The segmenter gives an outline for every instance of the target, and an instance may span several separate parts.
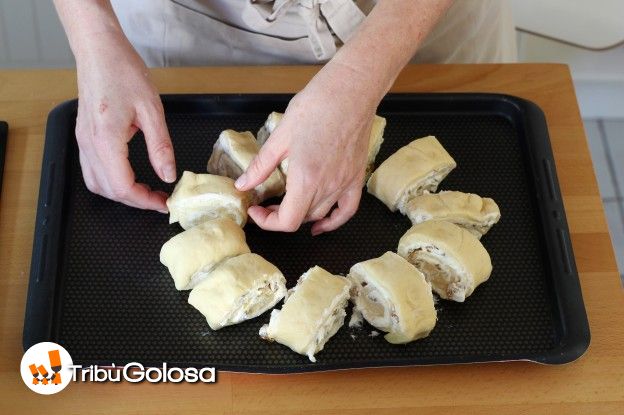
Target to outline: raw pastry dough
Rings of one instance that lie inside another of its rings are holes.
[[[235,221],[240,227],[245,225],[247,218],[247,210],[249,203],[247,194],[239,191],[235,188],[233,180],[229,178],[210,174],[196,174],[185,170],[180,180],[176,185],[172,194],[168,199],[166,203],[170,213],[169,223],[179,222],[183,229],[188,229],[204,221],[217,218],[229,218]]]
[[[215,142],[211,156],[208,162],[207,169],[209,173],[216,174],[229,177],[235,180],[248,168],[254,158],[258,153],[260,147],[253,134],[248,131],[242,132],[238,132],[231,130],[225,130],[220,135],[217,141]],[[254,190],[253,204],[258,204],[272,197],[281,196],[285,191],[285,180],[280,172],[277,168],[263,183],[257,186]]]
[[[351,294],[351,299],[354,304],[354,313],[361,312],[366,320],[378,329],[388,333],[384,337],[388,342],[396,344],[407,343],[428,336],[436,323],[437,315],[434,305],[431,287],[421,272],[403,258],[392,252],[386,252],[380,257],[361,262],[352,266],[347,277],[352,283]]]
[[[466,193],[455,191],[443,191],[438,193],[427,193],[414,197],[408,202],[405,210],[407,215],[414,225],[429,220],[441,220],[453,223],[466,229],[478,238],[488,232],[493,225],[500,220],[500,209],[493,199],[481,197],[475,194]]]
[[[373,173],[367,183],[368,192],[378,198],[393,212],[398,209],[403,213],[405,212],[406,204],[412,197],[422,194],[425,190],[435,192],[440,182],[456,167],[456,163],[433,135],[415,140],[401,148],[382,163]]]
[[[214,330],[254,318],[271,308],[284,297],[286,290],[286,280],[278,268],[257,254],[247,253],[225,260],[210,272],[209,276],[192,290],[187,301],[205,316],[210,327]]]
[[[296,286],[288,292],[285,302],[281,310],[272,310],[270,322],[260,328],[260,336],[269,340],[274,340],[309,358],[312,362],[316,361],[314,355],[323,349],[324,345],[339,329],[343,325],[346,314],[345,310],[349,297],[350,281],[343,277],[331,274],[322,268],[315,266],[301,276]]]
[[[473,293],[474,289],[489,278],[492,268],[490,256],[479,240],[467,230],[449,222],[439,221],[427,221],[411,227],[400,239],[398,247],[398,254],[413,264],[423,273],[435,292],[442,298],[462,302]]]
[[[267,140],[276,128],[281,121],[283,117],[284,113],[275,112],[269,113],[269,115],[263,126],[259,130],[257,134],[257,140],[260,146],[264,145]],[[286,158],[281,161],[279,166],[281,173],[285,176],[287,175],[288,165],[288,158]]]
[[[227,218],[208,220],[173,237],[162,246],[160,253],[160,262],[167,267],[174,281],[176,289],[181,290],[191,289],[208,276],[210,272],[218,263],[227,258],[250,252],[245,240],[245,235],[242,229],[233,221]]]
[[[369,139],[368,152],[366,174],[366,181],[372,173],[374,169],[374,165],[376,157],[384,140],[383,135],[386,124],[386,119],[377,115],[375,115],[373,122],[370,137]]]
[[[268,117],[263,126],[259,130],[257,134],[257,140],[260,146],[264,145],[264,144],[274,130],[281,121],[283,117],[283,113],[276,112],[272,112]]]
[[[367,163],[366,178],[368,178],[374,168],[375,159],[380,149],[380,147],[384,139],[383,134],[386,124],[386,119],[377,115],[375,115],[372,126],[371,133],[369,139]],[[260,145],[264,145],[264,144],[270,135],[281,121],[283,117],[283,113],[272,112],[267,119],[264,124],[257,133],[257,140]],[[285,158],[280,164],[280,170],[285,175],[287,174],[288,166],[288,158]]]

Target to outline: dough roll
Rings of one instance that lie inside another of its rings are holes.
[[[238,132],[231,130],[225,130],[220,135],[218,139],[214,144],[212,153],[207,165],[207,169],[209,173],[225,176],[235,180],[246,170],[259,152],[260,146],[253,135],[250,131],[242,132]],[[252,204],[258,204],[269,198],[283,195],[285,191],[285,181],[279,170],[275,169],[268,178],[254,189]]]
[[[160,253],[160,262],[167,267],[174,281],[176,289],[183,290],[191,289],[208,276],[210,272],[217,264],[225,259],[250,252],[249,248],[246,243],[244,231],[233,221],[225,218],[206,221],[173,237],[162,246]]]
[[[386,252],[380,257],[361,262],[352,266],[347,277],[352,283],[351,294],[351,299],[354,304],[354,313],[361,313],[368,322],[379,330],[386,332],[385,338],[388,342],[397,344],[406,343],[428,336],[436,324],[437,316],[434,304],[431,286],[425,279],[424,275],[402,257],[392,252]]]
[[[264,325],[260,330],[260,336],[268,340],[273,340],[290,348],[297,353],[308,356],[311,362],[315,362],[315,354],[322,350],[327,341],[336,333],[343,324],[346,314],[345,310],[349,297],[350,281],[343,277],[331,274],[322,268],[315,266],[302,275],[299,279],[297,284],[288,294],[282,309],[272,311],[269,324]]]
[[[379,199],[393,212],[398,210],[405,214],[406,204],[412,197],[425,193],[423,191],[435,192],[440,182],[456,167],[456,163],[435,137],[429,136],[424,138],[417,139],[401,148],[382,163],[373,173],[369,179],[367,185],[368,192]]]
[[[172,194],[166,202],[170,214],[169,223],[179,222],[182,227],[187,230],[196,225],[205,221],[218,218],[228,218],[234,221],[240,226],[244,226],[247,220],[247,209],[249,205],[249,198],[247,194],[236,189],[233,180],[227,177],[208,174],[195,174],[186,170],[176,185]]]
[[[441,220],[453,223],[464,228],[479,238],[490,230],[492,226],[498,222],[501,216],[499,208],[493,199],[481,197],[475,194],[466,193],[455,191],[443,191],[438,193],[427,193],[414,197],[408,202],[405,210],[407,215],[413,224],[417,224],[430,220]]]
[[[214,330],[227,326],[239,323],[256,317],[273,307],[283,298],[286,292],[286,280],[278,268],[257,254],[247,253],[238,256],[226,259],[211,271],[208,277],[194,288],[189,295],[188,302],[205,316],[210,327]]]
[[[398,254],[417,267],[423,273],[435,292],[442,298],[459,302],[463,302],[474,290],[480,284],[488,279],[492,270],[492,263],[488,253],[479,240],[467,230],[449,222],[439,221],[427,221],[411,227],[400,239],[398,247]]]

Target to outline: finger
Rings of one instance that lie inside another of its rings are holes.
[[[101,194],[102,189],[97,181],[96,177],[93,172],[92,168],[92,164],[85,151],[79,150],[79,159],[83,176],[83,179],[88,190],[96,194]]]
[[[277,129],[269,138],[266,142],[260,149],[259,153],[256,155],[247,169],[236,181],[236,187],[241,191],[246,191],[254,188],[265,181],[274,171],[285,156],[285,151],[284,140],[281,135],[277,135]]]
[[[264,207],[268,210],[273,211],[277,211],[279,209],[279,205],[271,205]]]
[[[337,189],[325,197],[323,200],[313,200],[310,208],[308,214],[305,219],[306,222],[317,221],[323,218],[330,212],[332,208],[336,203],[340,196],[344,193],[344,189]]]
[[[168,212],[166,205],[166,194],[151,190],[147,185],[135,182],[135,176],[128,159],[128,148],[121,140],[109,141],[110,148],[102,155],[98,154],[102,168],[97,169],[99,176],[103,176],[99,181],[106,181],[106,196],[112,199],[137,208],[155,210],[164,213]]]
[[[141,204],[132,205],[135,203],[133,199],[126,200],[122,200],[123,203],[134,207],[159,211],[161,213],[168,214],[168,209],[166,205],[166,201],[168,197],[168,194],[162,191],[157,191],[153,190],[147,185],[143,183],[133,183],[134,188],[132,191],[138,194],[138,197],[145,197],[150,199],[149,206],[139,205]]]
[[[295,232],[300,226],[307,213],[314,195],[312,192],[298,192],[291,190],[286,192],[286,195],[277,209],[271,209],[260,206],[254,206],[249,208],[248,213],[259,227],[266,230],[289,232]]]
[[[338,201],[338,207],[334,209],[329,217],[320,220],[312,226],[311,233],[315,236],[325,232],[333,231],[345,223],[354,215],[358,208],[361,195],[361,189],[358,187],[353,187],[344,194]]]
[[[141,183],[132,183],[129,189],[125,192],[128,196],[118,199],[118,201],[124,204],[135,208],[153,210],[166,214],[168,213],[168,209],[166,203],[168,196],[165,192],[159,191],[153,191],[148,185]]]
[[[336,203],[336,199],[334,197],[330,197],[315,207],[310,209],[310,213],[306,216],[305,221],[308,222],[314,222],[319,220],[325,217]]]
[[[176,167],[172,143],[170,137],[166,123],[162,106],[159,102],[137,110],[137,126],[143,131],[150,162],[154,170],[161,179],[168,183],[173,183],[176,179]]]

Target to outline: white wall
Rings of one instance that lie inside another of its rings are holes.
[[[0,67],[8,68],[31,67],[74,67],[74,61],[65,36],[55,11],[51,0],[0,0]]]
[[[624,118],[624,45],[603,51],[593,51],[569,45],[526,33],[520,33],[518,37],[519,62],[556,62],[569,64],[575,85],[580,108],[584,118]]]

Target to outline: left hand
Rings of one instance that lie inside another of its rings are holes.
[[[248,209],[249,216],[262,228],[267,230],[293,232],[297,230],[303,222],[314,221],[311,232],[315,235],[338,228],[351,218],[357,210],[361,196],[365,171],[369,138],[374,114],[379,101],[378,95],[368,88],[360,73],[346,66],[328,63],[290,102],[282,120],[246,171],[237,181],[237,187],[243,191],[250,190],[266,180],[284,158],[289,158],[285,196],[281,204],[265,207],[253,206]],[[336,202],[338,207],[327,216]]]

